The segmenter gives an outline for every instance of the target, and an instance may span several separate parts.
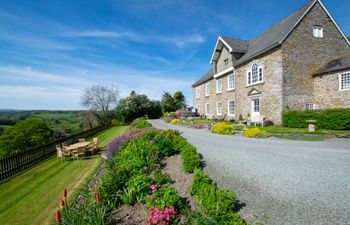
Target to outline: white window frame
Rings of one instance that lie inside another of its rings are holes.
[[[210,104],[209,103],[205,103],[205,115],[209,116],[210,114]]]
[[[227,90],[230,91],[235,90],[235,84],[236,80],[235,82],[236,78],[235,80],[235,74],[234,73],[229,75],[228,74],[227,81],[227,85],[228,83],[227,87],[228,85]],[[233,87],[230,87],[230,77],[233,77]]]
[[[206,97],[210,96],[210,82],[207,82],[205,85],[205,95]]]
[[[247,86],[251,86],[263,83],[264,82],[264,78],[265,74],[264,73],[264,69],[262,64],[259,65],[259,64],[255,62],[249,67],[251,68],[247,71],[247,75],[246,82]],[[257,81],[253,82],[253,67],[256,66],[257,68]]]
[[[316,38],[323,38],[324,34],[323,33],[323,28],[324,27],[320,26],[315,25],[314,27],[313,25],[313,36]]]
[[[310,102],[311,103],[306,103],[305,108],[307,110],[314,110],[314,103]]]
[[[227,109],[228,107],[228,116],[235,116],[235,111],[236,105],[235,104],[235,100],[228,100]],[[230,111],[230,102],[233,102],[233,115]]]
[[[222,93],[223,89],[222,91],[223,87],[223,82],[222,78],[218,79],[216,81],[216,93],[218,94]],[[220,85],[219,87],[219,80],[221,84]]]
[[[350,83],[350,71],[342,73],[339,74],[339,91],[348,91],[350,90],[350,86],[349,84],[347,88],[344,88],[345,84],[343,86],[343,76],[349,76],[348,80],[349,80]]]
[[[196,94],[196,99],[200,99],[200,87],[197,87],[195,92]]]
[[[222,111],[223,107],[223,103],[221,102],[217,102],[216,105],[216,115],[218,116],[222,116],[223,112]],[[220,112],[219,111],[219,103],[221,105]]]

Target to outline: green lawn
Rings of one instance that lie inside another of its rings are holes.
[[[95,172],[101,164],[102,160],[100,156],[95,156],[84,160],[64,161],[59,161],[53,157],[42,163],[1,184],[0,185],[0,197],[1,201],[0,208],[0,224],[5,225],[49,224],[53,219],[63,192],[64,188],[68,189],[69,194],[74,196],[74,191],[83,186]],[[109,141],[123,133],[127,129],[127,125],[120,127],[113,127],[97,135],[100,141],[99,146],[104,147]]]
[[[310,134],[339,134],[350,133],[350,131],[338,130],[330,130],[320,129],[316,129],[316,132],[312,133],[308,132],[308,129],[306,128],[290,128],[284,127],[271,126],[262,128],[264,130],[269,133],[291,133]]]

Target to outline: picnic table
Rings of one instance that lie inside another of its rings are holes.
[[[67,146],[66,149],[71,152],[72,151],[77,150],[79,148],[86,147],[90,145],[92,143],[90,142],[84,141],[86,142],[80,142]]]

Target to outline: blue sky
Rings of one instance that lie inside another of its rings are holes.
[[[126,97],[132,90],[146,94],[153,99],[159,99],[164,91],[172,92],[179,90],[184,92],[190,105],[192,101],[191,84],[210,68],[209,61],[218,35],[222,35],[244,39],[252,39],[268,28],[305,4],[308,0],[230,0],[214,1],[182,0],[149,0],[105,1],[95,0],[85,1],[63,0],[32,1],[24,0],[1,0],[0,5],[0,108],[29,109],[80,109],[80,98],[85,88],[94,84],[115,85],[120,91],[120,97]],[[346,34],[350,34],[350,0],[323,0],[325,4],[337,22]]]

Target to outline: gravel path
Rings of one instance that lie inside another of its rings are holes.
[[[270,219],[265,223],[275,225],[279,224],[304,225],[350,225],[350,141],[337,139],[327,140],[323,142],[313,142],[295,141],[280,139],[250,139],[238,136],[227,136],[212,134],[205,130],[199,130],[170,125],[160,120],[152,120],[151,122],[155,127],[165,129],[169,128],[179,130],[188,141],[197,147],[198,151],[203,157],[206,165],[205,169],[220,187],[226,187],[235,191],[243,207],[240,212],[245,219],[254,220],[266,216]]]

